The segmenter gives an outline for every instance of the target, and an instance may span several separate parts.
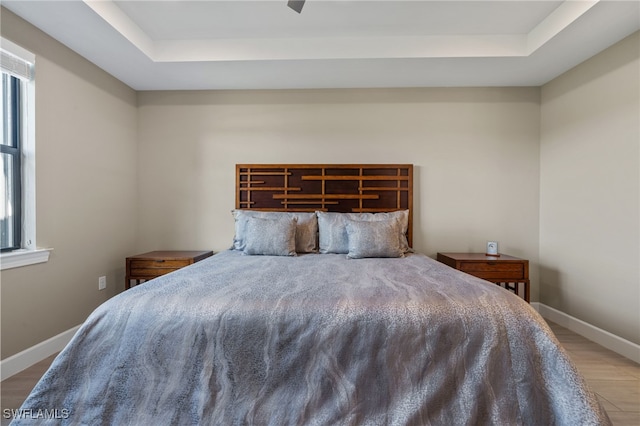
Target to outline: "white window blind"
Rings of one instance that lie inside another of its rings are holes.
[[[33,80],[34,76],[34,71],[35,55],[10,41],[2,38],[0,40],[0,67],[2,71],[15,77],[26,80]]]

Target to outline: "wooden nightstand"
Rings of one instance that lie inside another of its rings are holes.
[[[142,254],[126,258],[126,278],[125,289],[131,288],[131,280],[134,280],[136,285],[142,280],[146,281],[179,269],[197,262],[213,255],[213,251],[154,251]]]
[[[524,300],[530,302],[529,264],[528,260],[502,254],[499,256],[491,256],[480,253],[437,253],[437,260],[449,266],[472,275],[500,285],[518,294],[519,284],[522,284],[524,288]]]

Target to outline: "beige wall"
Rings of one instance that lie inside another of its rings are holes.
[[[3,359],[80,324],[93,309],[124,287],[124,259],[135,245],[137,210],[136,198],[137,160],[137,116],[135,92],[68,49],[3,8],[0,29],[3,36],[36,54],[36,169],[37,241],[39,246],[54,248],[48,263],[1,271],[1,326]],[[98,291],[98,276],[107,275],[107,290]]]
[[[640,239],[639,235],[640,215],[639,205],[640,183],[640,32],[631,36],[544,86],[541,99],[540,226],[540,299],[543,303],[640,345]]]
[[[413,163],[415,167],[415,200],[414,247],[432,256],[438,251],[484,251],[488,240],[498,240],[502,251],[530,259],[533,281],[533,300],[537,299],[538,215],[539,179],[539,88],[447,88],[443,89],[414,89],[165,92],[144,92],[139,94],[139,164],[141,171],[139,182],[139,250],[167,248],[209,248],[220,250],[230,247],[233,234],[233,222],[229,212],[234,207],[235,163]]]

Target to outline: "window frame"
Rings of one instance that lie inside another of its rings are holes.
[[[35,132],[35,55],[18,45],[0,36],[1,71],[16,77],[20,80],[20,97],[19,114],[22,120],[19,127],[20,137],[20,193],[21,197],[20,201],[21,213],[19,221],[21,237],[21,246],[9,251],[0,251],[0,270],[14,268],[48,261],[52,248],[38,248],[36,242],[36,201]]]

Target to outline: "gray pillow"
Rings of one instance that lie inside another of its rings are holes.
[[[254,217],[249,217],[246,221],[246,228],[245,243],[243,251],[244,254],[253,255],[292,256],[296,256],[295,245],[295,241],[297,218],[291,218],[269,219]]]
[[[351,220],[347,221],[346,226],[348,237],[348,252],[347,257],[352,259],[376,257],[404,257],[404,253],[399,236],[402,228],[401,222],[397,217],[384,220],[376,221],[355,221]]]
[[[411,251],[408,245],[406,235],[408,228],[408,224],[409,210],[398,211],[378,213],[347,213],[325,212],[317,211],[319,235],[319,249],[320,253],[339,253],[346,254],[349,250],[346,223],[350,220],[371,222],[372,221],[382,221],[397,218],[401,227],[399,231],[400,242],[403,253]]]
[[[235,233],[232,249],[243,251],[245,246],[246,232],[246,223],[248,218],[255,217],[269,219],[286,219],[295,218],[297,221],[295,243],[296,241],[296,251],[299,253],[310,253],[318,251],[317,243],[318,229],[317,217],[315,213],[297,212],[282,212],[251,210],[236,209],[232,211],[235,221]]]

